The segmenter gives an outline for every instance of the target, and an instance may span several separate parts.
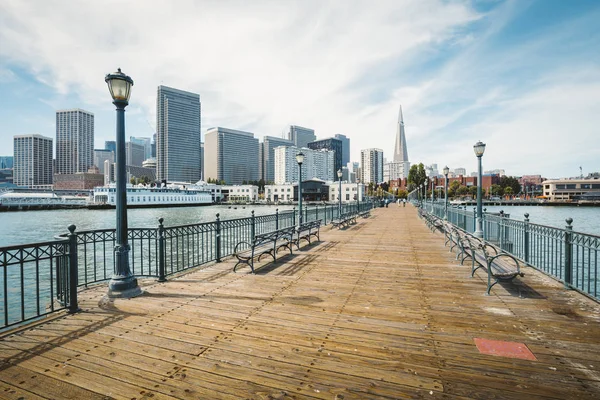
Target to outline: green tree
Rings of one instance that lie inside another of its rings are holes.
[[[501,186],[497,184],[493,184],[490,188],[491,195],[494,196],[500,196],[503,194],[503,190]]]
[[[397,193],[397,195],[399,198],[406,199],[408,196],[408,191],[403,189],[399,189]]]
[[[448,197],[451,198],[455,197],[457,193],[456,193],[458,189],[461,185],[459,181],[455,180],[450,183],[448,193]]]
[[[517,178],[508,176],[502,176],[500,179],[500,185],[504,192],[507,187],[511,188],[513,194],[520,193],[521,191],[521,186]]]
[[[411,191],[425,183],[427,179],[423,163],[422,163],[412,165],[409,171],[408,177],[407,182],[408,180],[408,189]]]
[[[456,190],[456,194],[460,196],[464,196],[469,194],[469,188],[468,188],[465,186],[461,186]]]
[[[469,189],[469,194],[475,198],[476,198],[477,194],[477,186],[470,186]]]
[[[137,184],[137,180],[136,177],[132,176],[130,179],[130,184],[135,185]]]
[[[504,188],[504,194],[508,196],[512,195],[514,192],[512,187],[508,186]]]

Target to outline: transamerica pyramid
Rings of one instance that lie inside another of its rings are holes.
[[[405,134],[403,116],[402,112],[402,108],[400,105],[398,120],[397,124],[395,146],[393,159],[394,163],[408,163],[409,159],[408,158],[407,148]]]

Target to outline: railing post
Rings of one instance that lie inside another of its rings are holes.
[[[253,209],[251,212],[251,240],[253,241],[255,237],[255,229],[256,231],[255,224],[255,212]]]
[[[529,264],[529,239],[530,241],[529,232],[529,214],[525,212],[524,217],[525,215],[524,224],[524,258],[525,262]]]
[[[78,280],[78,263],[77,240],[77,235],[75,232],[76,226],[72,224],[73,225],[68,226],[69,234],[68,236],[69,240],[69,298],[68,313],[72,314],[79,311],[77,294]]]
[[[483,236],[484,240],[488,240],[488,236],[487,232],[488,230],[486,224],[486,214],[487,208],[484,208],[482,214],[482,220]]]
[[[327,205],[325,205],[324,208],[324,225],[327,225]]]
[[[275,216],[276,214],[275,226],[275,230],[279,230],[279,218],[278,207],[276,210]]]
[[[572,271],[573,267],[572,250],[572,235],[573,229],[572,225],[573,219],[568,217],[565,221],[567,222],[567,226],[565,228],[565,275],[564,273],[565,287],[566,289],[570,289],[572,285]]]
[[[504,232],[505,228],[504,223],[504,213],[502,209],[500,212],[500,220],[499,233],[500,237],[499,239],[500,245],[500,249],[504,250],[504,236],[505,236]]]
[[[477,210],[475,206],[473,209],[473,231],[474,233],[477,229]]]
[[[315,207],[315,221],[318,220],[319,220],[318,213],[318,204],[316,204]]]
[[[221,226],[220,215],[218,212],[216,215],[216,229],[215,233],[216,251],[216,262],[221,262]]]
[[[158,229],[158,248],[159,252],[158,257],[159,257],[158,272],[158,282],[166,282],[165,273],[165,241],[166,241],[164,233],[164,227],[163,223],[165,219],[161,217],[158,220],[159,224]]]
[[[295,206],[293,209],[292,224],[292,226],[296,226],[296,214],[297,210]]]

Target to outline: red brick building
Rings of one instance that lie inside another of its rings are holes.
[[[473,186],[477,186],[477,177],[466,177],[461,175],[457,177],[448,178],[448,187],[451,187],[452,182],[457,181],[463,186],[469,187]],[[482,175],[482,188],[485,193],[489,193],[489,190],[493,184],[500,184],[500,179],[499,175]],[[390,181],[390,191],[395,192],[395,189],[403,190],[407,190],[408,183],[407,178],[398,179]],[[440,186],[444,186],[444,177],[433,177],[434,187]],[[431,183],[430,181],[428,190],[431,190]]]
[[[63,174],[55,174],[53,178],[54,189],[77,189],[79,190],[92,189],[97,186],[104,186],[104,174],[85,172],[87,173]]]

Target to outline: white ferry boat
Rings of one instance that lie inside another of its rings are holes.
[[[187,206],[208,205],[213,203],[211,191],[202,185],[179,183],[171,183],[164,187],[154,187],[139,185],[127,185],[127,208],[142,207],[156,207]],[[95,205],[116,206],[116,186],[114,183],[107,186],[95,187],[93,193],[93,200]]]

